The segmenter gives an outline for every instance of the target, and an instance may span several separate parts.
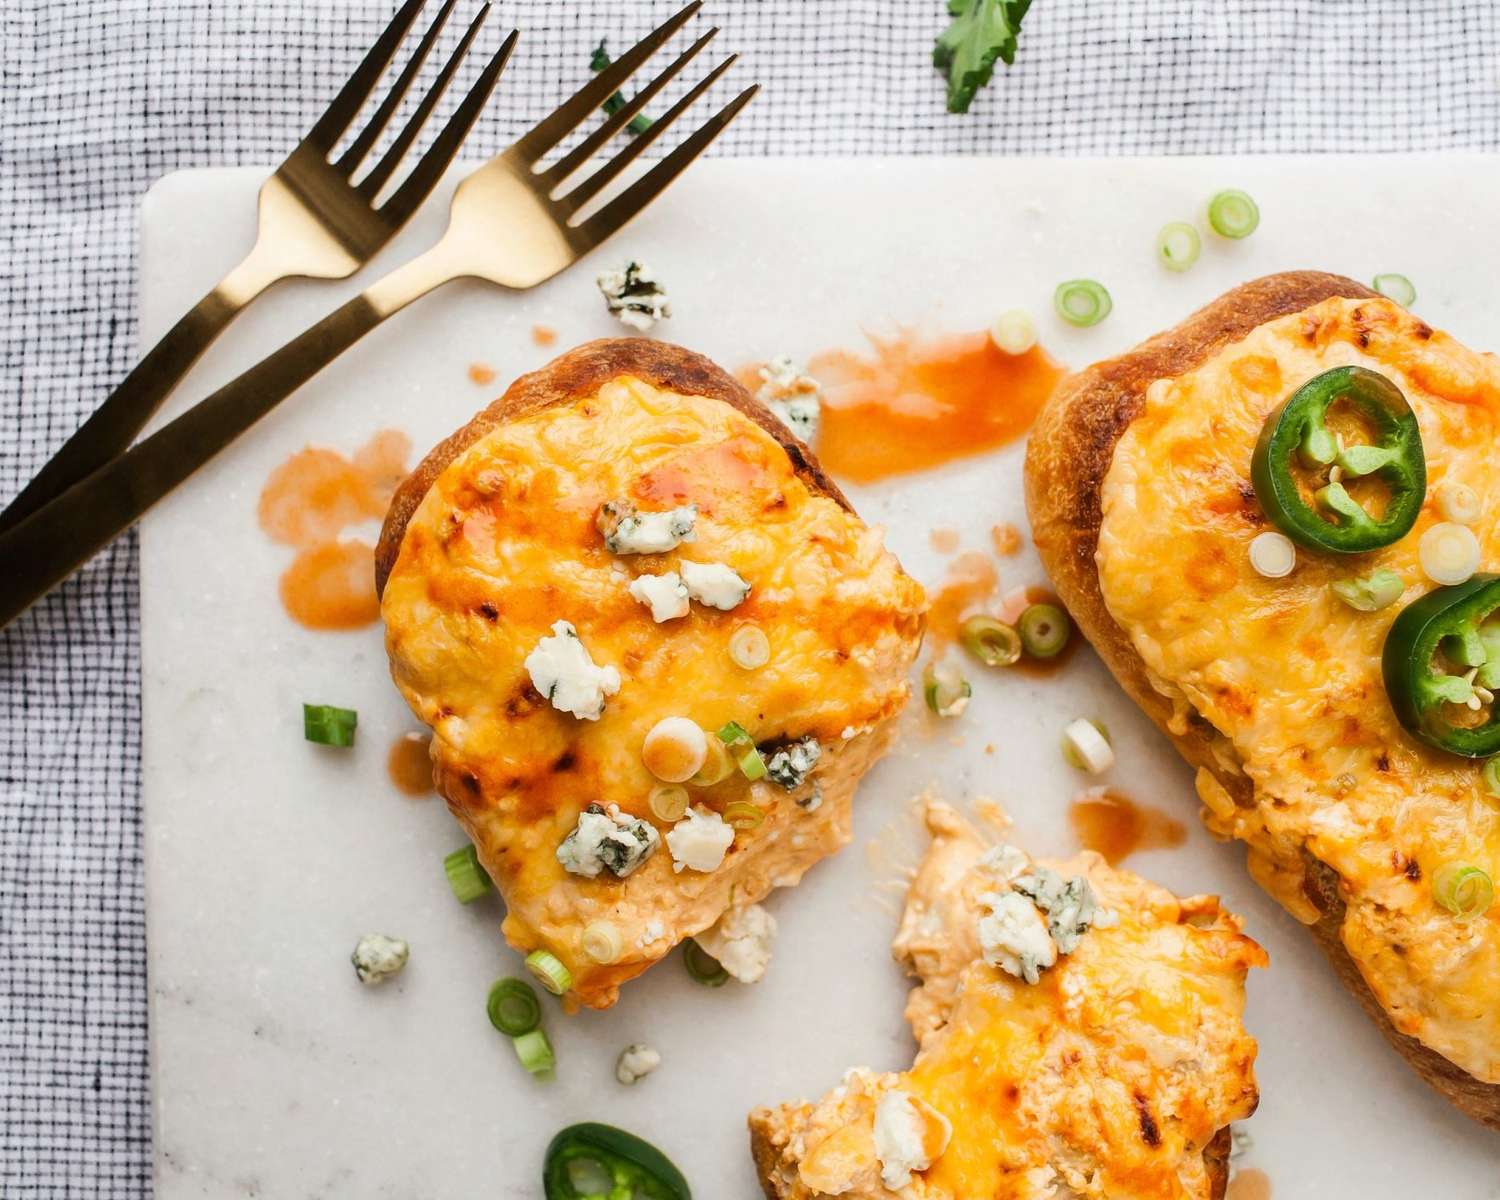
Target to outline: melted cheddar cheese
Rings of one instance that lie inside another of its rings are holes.
[[[1465,348],[1388,301],[1333,299],[1259,327],[1188,374],[1155,382],[1146,390],[1144,409],[1122,434],[1104,483],[1097,563],[1103,597],[1113,618],[1125,629],[1159,690],[1175,702],[1181,730],[1195,714],[1215,730],[1219,772],[1198,775],[1206,819],[1216,833],[1247,841],[1252,872],[1296,917],[1316,920],[1307,855],[1337,871],[1345,907],[1342,942],[1394,1024],[1484,1082],[1500,1080],[1500,907],[1469,923],[1458,922],[1435,903],[1430,879],[1442,865],[1457,859],[1500,872],[1500,807],[1483,793],[1478,764],[1424,748],[1402,732],[1384,693],[1380,655],[1387,630],[1400,609],[1433,587],[1419,567],[1418,539],[1436,520],[1434,489],[1447,480],[1468,484],[1483,500],[1484,514],[1474,528],[1482,549],[1482,571],[1500,568],[1500,474],[1492,461],[1500,426],[1500,364]],[[1350,559],[1298,550],[1296,570],[1283,580],[1262,579],[1249,565],[1248,544],[1266,526],[1249,480],[1252,451],[1266,417],[1293,389],[1327,368],[1359,363],[1385,375],[1402,389],[1418,417],[1428,466],[1428,501],[1414,530],[1391,547]],[[1395,570],[1407,585],[1402,600],[1378,613],[1356,612],[1336,599],[1329,584],[1378,569]],[[1220,779],[1248,778],[1256,803],[1239,807]]]
[[[977,833],[945,804],[929,803],[926,817],[935,842],[912,887],[894,951],[921,978],[907,1011],[921,1049],[910,1072],[883,1074],[858,1069],[821,1102],[758,1110],[750,1119],[756,1138],[774,1153],[766,1179],[780,1200],[808,1200],[825,1194],[867,1200],[893,1195],[882,1185],[872,1129],[879,1097],[898,1089],[923,1102],[952,1123],[951,1140],[903,1195],[920,1200],[1047,1200],[1084,1196],[1110,1200],[1207,1200],[1213,1189],[1202,1153],[1220,1129],[1254,1112],[1257,1097],[1252,1068],[1257,1046],[1241,1026],[1246,972],[1265,963],[1264,953],[1209,896],[1183,900],[1088,853],[1052,866],[1063,874],[1085,874],[1101,903],[1119,916],[1119,924],[1086,932],[1077,948],[1029,985],[982,961],[975,932],[983,895],[997,887]]]
[[[620,984],[736,906],[796,881],[809,865],[847,841],[853,785],[888,740],[886,724],[908,698],[907,671],[921,635],[924,596],[870,529],[834,500],[808,489],[779,442],[727,403],[667,392],[623,376],[587,396],[499,425],[465,450],[434,481],[408,525],[381,604],[394,679],[415,713],[434,729],[432,749],[439,786],[506,900],[505,936],[519,951],[547,948],[571,969],[576,1001],[601,1008],[613,1002]],[[767,813],[759,827],[740,831],[718,871],[676,871],[665,841],[626,879],[569,874],[555,850],[591,802],[650,820],[651,777],[640,758],[646,732],[669,715],[689,718],[710,732],[737,720],[757,742],[814,735],[826,751],[813,775],[825,802],[809,813],[769,782],[751,786],[738,772],[713,787],[691,789],[694,802],[720,812],[732,801],[750,799]],[[533,689],[523,661],[558,620],[571,622],[595,664],[617,668],[622,683],[595,722],[557,711]],[[682,560],[728,564],[752,585],[748,599],[727,613],[695,602],[687,616],[659,624],[627,590],[633,576],[671,571]],[[620,498],[647,512],[697,505],[696,540],[665,554],[612,555],[594,521],[602,503]],[[759,670],[743,670],[729,657],[729,638],[745,622],[756,622],[770,639],[770,660]],[[597,963],[581,949],[584,928],[606,920],[620,936],[623,952],[611,963]]]

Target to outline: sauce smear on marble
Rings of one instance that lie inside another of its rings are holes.
[[[1226,1200],[1271,1200],[1272,1193],[1271,1180],[1264,1171],[1253,1168],[1245,1168],[1236,1171],[1229,1183],[1226,1193]]]
[[[970,613],[981,609],[994,594],[999,584],[998,572],[988,556],[980,551],[966,551],[953,558],[944,581],[929,595],[928,632],[935,647],[940,647],[956,639],[963,618]]]
[[[1139,804],[1115,790],[1104,788],[1084,793],[1070,804],[1068,815],[1070,826],[1083,848],[1099,853],[1112,865],[1117,864],[1136,851],[1177,847],[1186,840],[1186,828],[1182,823],[1161,810]]]
[[[428,795],[434,791],[433,773],[430,755],[430,734],[410,732],[400,736],[392,743],[387,760],[388,774],[395,787],[405,795],[416,797]]]
[[[409,438],[396,430],[380,431],[350,457],[328,448],[308,447],[294,454],[272,472],[259,498],[258,517],[261,528],[272,540],[296,548],[297,555],[280,579],[279,592],[286,611],[298,623],[316,630],[344,630],[365,626],[378,619],[379,607],[374,588],[374,547],[369,541],[340,537],[347,527],[383,518],[395,488],[405,474],[411,447]]]
[[[870,337],[874,353],[867,355],[839,350],[819,354],[809,362],[809,371],[823,386],[824,400],[821,431],[817,449],[820,461],[833,475],[866,483],[897,474],[926,469],[1002,446],[1024,435],[1065,371],[1039,346],[1017,356],[999,351],[986,333],[954,335],[929,340],[905,330],[891,338]]]

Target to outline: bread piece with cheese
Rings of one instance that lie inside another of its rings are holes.
[[[920,1047],[912,1069],[897,1074],[855,1069],[821,1101],[759,1109],[750,1116],[752,1150],[768,1200],[890,1200],[1043,1200],[1086,1195],[1121,1200],[1214,1200],[1225,1192],[1230,1122],[1250,1116],[1258,1100],[1253,1071],[1256,1046],[1241,1024],[1247,970],[1265,964],[1265,954],[1211,896],[1184,900],[1087,852],[1064,862],[1033,862],[1014,846],[987,846],[974,828],[944,803],[928,802],[925,813],[933,844],[911,887],[893,951],[921,983],[911,994],[906,1014]],[[1031,901],[1048,869],[1054,897],[1060,883],[1091,902],[1083,912]],[[1041,953],[1031,973],[1012,951],[1029,945]],[[1053,943],[1052,951],[1034,940],[1033,924]]]
[[[377,577],[393,678],[415,714],[432,728],[435,780],[506,901],[505,937],[520,951],[547,950],[572,973],[570,1002],[606,1008],[623,984],[691,936],[787,885],[849,840],[854,787],[887,746],[923,629],[924,595],[790,432],[728,375],[698,354],[649,339],[589,342],[525,377],[429,455],[396,493],[377,551]],[[730,721],[743,726],[771,773],[754,783],[737,766],[713,785],[686,784],[693,808],[674,822],[655,817],[648,801],[658,780],[642,760],[647,733],[668,717],[703,731],[710,750]],[[753,625],[765,635],[770,654],[758,669],[739,665],[729,649],[737,630]]]
[[[1478,763],[1428,750],[1402,731],[1383,691],[1381,654],[1386,632],[1402,607],[1431,588],[1417,555],[1421,534],[1440,519],[1433,495],[1446,482],[1464,482],[1482,497],[1484,511],[1475,526],[1486,570],[1500,565],[1500,481],[1493,456],[1500,425],[1500,366],[1351,280],[1311,271],[1268,276],[1237,288],[1136,349],[1068,378],[1040,417],[1028,447],[1025,482],[1035,541],[1062,600],[1119,681],[1194,767],[1205,819],[1213,833],[1246,841],[1251,872],[1315,937],[1392,1043],[1430,1083],[1472,1117],[1500,1128],[1500,908],[1462,923],[1435,903],[1431,878],[1455,859],[1500,871],[1500,806],[1484,793]],[[1296,569],[1284,579],[1264,579],[1250,566],[1249,542],[1268,527],[1250,480],[1252,453],[1266,417],[1300,384],[1330,368],[1355,363],[1379,372],[1399,385],[1418,417],[1427,462],[1428,500],[1413,530],[1390,547],[1353,557],[1298,551]],[[1380,612],[1358,612],[1339,601],[1329,585],[1378,568],[1394,570],[1406,584],[1402,599]]]

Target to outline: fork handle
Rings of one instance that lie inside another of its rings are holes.
[[[434,269],[428,254],[404,265],[122,455],[115,458],[0,536],[0,629],[5,626],[136,521],[157,502],[387,317],[453,276]]]
[[[268,272],[256,250],[252,253],[169,330],[93,413],[85,421],[0,514],[0,532],[8,530],[127,449],[143,427],[202,354],[245,306],[280,277]]]

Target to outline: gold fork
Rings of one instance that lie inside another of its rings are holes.
[[[405,38],[426,0],[406,0],[325,112],[260,190],[258,237],[250,253],[161,339],[0,515],[0,530],[8,529],[125,450],[188,370],[241,310],[273,284],[291,277],[342,279],[354,273],[395,235],[430,193],[450,163],[479,108],[470,110],[461,124],[451,123],[394,193],[378,206],[375,200],[407,154],[465,56],[491,7],[485,4],[390,147],[357,183],[354,178],[410,89],[457,1],[445,1],[406,66],[361,131],[335,161],[331,156]],[[496,56],[502,65],[515,41],[514,32]]]
[[[474,277],[517,290],[540,284],[600,244],[654,200],[737,116],[759,89],[751,85],[616,196],[588,216],[581,213],[652,142],[670,127],[736,60],[733,55],[721,62],[641,135],[565,194],[554,193],[639,112],[719,32],[712,28],[571,151],[545,168],[541,160],[581,125],[702,6],[695,0],[623,55],[504,152],[464,178],[453,197],[448,230],[433,247],[380,280],[239,377],[0,536],[0,628],[4,626],[145,513],[154,504],[383,320],[445,283]]]

